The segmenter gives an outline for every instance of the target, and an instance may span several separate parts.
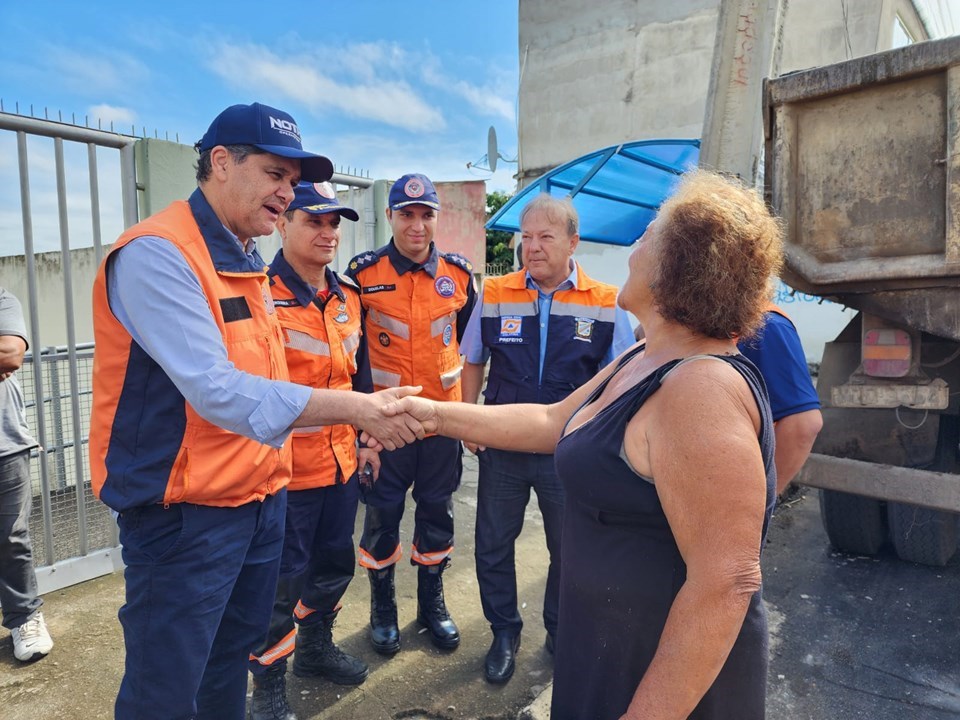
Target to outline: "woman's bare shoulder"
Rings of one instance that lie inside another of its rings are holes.
[[[759,421],[759,413],[754,396],[746,380],[732,364],[716,356],[703,356],[683,361],[670,371],[663,381],[659,401],[664,410],[685,416],[706,410],[716,417],[727,415],[748,415],[756,426]]]

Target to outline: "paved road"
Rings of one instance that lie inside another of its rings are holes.
[[[890,552],[879,558],[855,557],[832,552],[820,523],[816,490],[805,490],[805,496],[782,509],[775,518],[764,557],[765,595],[770,613],[772,648],[767,707],[770,720],[814,720],[865,718],[872,720],[942,720],[960,717],[960,555],[943,568],[929,568],[900,561]]]
[[[960,716],[960,557],[941,570],[915,566],[888,556],[881,559],[855,558],[831,552],[819,522],[816,491],[811,491],[777,512],[764,556],[765,591],[771,618],[772,646],[768,707],[769,720],[824,720],[866,718],[873,720],[942,720]],[[542,520],[531,504],[518,552],[526,624],[516,676],[504,687],[492,687],[482,679],[482,662],[490,636],[479,606],[472,556],[473,515],[476,495],[476,462],[468,457],[463,489],[457,494],[458,544],[456,559],[447,576],[447,599],[462,631],[463,643],[455,653],[443,653],[433,648],[415,624],[415,582],[413,569],[404,563],[397,575],[404,649],[392,659],[378,658],[365,640],[369,591],[360,573],[349,590],[336,635],[346,647],[371,663],[371,677],[360,688],[345,688],[290,676],[290,696],[301,720],[455,720],[510,720],[549,683],[553,665],[542,647],[541,599],[544,580]],[[113,575],[49,595],[46,614],[57,644],[51,657],[26,667],[14,662],[9,636],[0,637],[0,715],[6,720],[109,718],[122,669],[122,640],[115,614],[122,600],[122,575]],[[405,521],[405,541],[411,536],[409,522]]]
[[[416,623],[416,573],[407,560],[412,532],[413,505],[409,503],[401,529],[405,556],[397,570],[398,601],[403,647],[393,659],[376,656],[368,643],[369,584],[360,569],[348,591],[334,633],[343,648],[366,659],[372,672],[362,687],[345,688],[318,680],[297,678],[288,672],[288,694],[300,720],[393,720],[400,717],[409,720],[510,720],[548,684],[552,676],[552,658],[543,650],[542,596],[546,573],[543,525],[535,501],[530,504],[516,554],[525,628],[515,677],[506,686],[491,686],[482,678],[483,659],[492,637],[480,607],[473,557],[477,475],[477,460],[467,455],[462,487],[455,496],[457,544],[453,564],[444,575],[447,603],[461,630],[462,646],[454,652],[442,652],[433,647]],[[47,595],[44,612],[56,644],[50,657],[26,667],[14,661],[9,635],[0,630],[0,717],[4,720],[94,720],[110,718],[123,667],[122,637],[116,615],[123,600],[123,575],[118,573]],[[356,533],[358,539],[362,520],[361,511]]]

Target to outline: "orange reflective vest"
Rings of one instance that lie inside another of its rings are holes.
[[[163,369],[139,347],[109,309],[106,269],[112,255],[136,237],[155,236],[169,240],[179,249],[197,277],[223,339],[228,359],[241,371],[278,380],[289,380],[280,328],[269,293],[267,275],[262,271],[219,271],[187,201],[179,201],[129,229],[119,238],[97,272],[93,293],[94,347],[93,394],[89,448],[93,493],[118,512],[145,504],[189,502],[202,505],[234,507],[275,494],[289,483],[291,466],[290,443],[278,449],[223,429],[203,419],[181,395]]]
[[[286,261],[281,250],[271,263],[268,274],[271,280],[271,291],[284,336],[285,352],[291,380],[296,383],[312,387],[345,390],[354,389],[354,378],[358,373],[358,352],[361,342],[361,310],[358,288],[347,278],[339,277],[328,268],[325,272],[330,293],[326,301],[321,300],[309,285],[303,282]],[[357,468],[356,431],[351,425],[324,426],[297,428],[293,431],[293,475],[288,489],[292,491],[328,486],[348,480]],[[370,369],[364,368],[368,377]]]
[[[373,384],[376,390],[404,385],[422,385],[422,397],[446,401],[459,401],[461,397],[459,343],[475,298],[471,265],[463,256],[439,252],[431,246],[431,255],[422,267],[401,256],[392,241],[387,246],[358,256],[351,261],[347,274],[361,287],[361,300],[365,313]]]

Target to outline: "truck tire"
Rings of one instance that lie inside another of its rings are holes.
[[[888,515],[891,539],[897,554],[903,560],[931,566],[944,566],[953,556],[957,548],[957,514],[948,511],[934,510],[908,504],[889,502],[888,507]]]
[[[887,535],[883,504],[880,500],[838,491],[819,490],[821,518],[831,545],[841,552],[863,555],[875,555],[884,545]]]

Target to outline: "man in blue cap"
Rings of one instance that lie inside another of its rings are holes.
[[[115,706],[116,718],[209,718],[241,720],[245,715],[248,658],[267,630],[277,582],[291,463],[289,436],[293,428],[350,423],[367,431],[391,449],[422,436],[422,427],[410,418],[385,428],[380,407],[408,389],[371,395],[342,390],[316,389],[289,382],[281,329],[254,238],[271,233],[292,200],[300,178],[322,183],[333,174],[329,159],[303,151],[298,127],[288,113],[258,103],[228,107],[216,118],[198,145],[197,191],[129,229],[116,242],[97,271],[93,301],[95,349],[89,452],[94,493],[117,513],[125,565],[126,601],[119,614],[126,648],[125,671]]]
[[[273,612],[266,640],[251,656],[250,667],[254,680],[251,720],[288,720],[293,716],[285,694],[286,659],[297,649],[292,670],[299,676],[317,676],[341,685],[358,685],[366,679],[369,670],[363,661],[343,652],[333,641],[332,628],[340,608],[340,602],[354,574],[356,559],[352,536],[360,494],[357,469],[367,467],[375,478],[381,464],[377,452],[368,448],[357,449],[357,433],[351,424],[299,429],[293,436],[293,476],[289,485],[284,544]],[[285,351],[291,381],[310,386],[372,393],[366,338],[363,331],[359,289],[351,280],[330,270],[340,242],[340,225],[343,218],[356,222],[360,218],[354,209],[341,205],[330,183],[304,183],[297,185],[294,200],[277,223],[283,245],[269,265],[271,293],[285,338]]]
[[[456,401],[461,400],[459,343],[476,298],[471,264],[459,254],[439,252],[433,242],[441,203],[432,181],[422,174],[408,174],[393,183],[386,214],[394,235],[384,248],[355,257],[346,272],[361,288],[368,332],[372,377],[375,390],[413,384],[423,386],[422,394],[430,399]],[[455,649],[460,641],[459,630],[446,609],[441,578],[454,546],[453,492],[459,487],[462,466],[460,442],[433,435],[400,450],[383,453],[379,481],[363,499],[366,506],[364,529],[360,544],[360,565],[368,569],[371,586],[371,641],[376,652],[390,656],[401,648],[393,574],[401,553],[398,529],[410,485],[416,505],[415,526],[410,552],[411,563],[418,567],[418,622],[427,628],[432,642],[441,649]]]

